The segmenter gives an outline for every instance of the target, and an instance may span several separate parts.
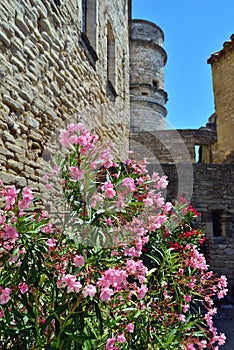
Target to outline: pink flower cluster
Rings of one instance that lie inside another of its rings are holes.
[[[81,146],[81,153],[86,155],[88,151],[94,148],[95,143],[97,142],[98,138],[96,135],[91,135],[89,131],[85,130],[85,126],[81,123],[77,123],[77,124],[72,123],[67,126],[67,130],[62,130],[61,129],[59,138],[61,143],[64,147],[69,148],[73,145],[76,145]]]
[[[112,198],[116,195],[116,193],[114,189],[113,184],[112,185],[111,181],[108,181],[104,183],[103,187],[102,187],[106,197],[111,199]]]
[[[67,274],[63,276],[61,280],[64,284],[64,287],[67,287],[67,292],[69,293],[73,291],[77,293],[78,292],[79,292],[82,287],[82,285],[78,280],[77,282],[77,277],[75,275]]]
[[[10,209],[12,205],[14,205],[19,191],[17,190],[16,189],[14,185],[12,186],[11,186],[6,190],[2,190],[4,191],[0,194],[3,194],[5,196],[6,204],[7,202],[6,209],[7,210],[9,210]]]
[[[121,334],[116,337],[113,337],[108,339],[106,345],[106,350],[118,350],[119,348],[118,343],[121,344],[126,342],[126,339],[124,334]]]
[[[71,166],[69,169],[71,178],[76,181],[78,180],[78,181],[82,179],[84,177],[85,171],[86,170],[81,170],[76,166]]]
[[[11,289],[9,288],[5,288],[5,289],[0,286],[0,304],[2,305],[8,303],[8,302],[10,299]]]
[[[32,192],[32,188],[25,187],[22,192],[22,200],[19,200],[18,205],[21,210],[23,209],[27,209],[32,201],[34,197]]]
[[[190,250],[190,258],[188,262],[188,265],[193,268],[198,269],[201,271],[204,271],[208,269],[208,267],[206,261],[206,260],[203,254],[202,254],[198,251],[196,246],[193,246]]]

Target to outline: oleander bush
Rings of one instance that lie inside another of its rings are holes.
[[[99,144],[98,137],[89,133],[81,123],[71,124],[60,133],[60,142],[67,151],[65,155],[57,155],[56,164],[53,168],[53,181],[56,176],[68,209],[63,214],[65,219],[62,226],[39,206],[31,188],[18,189],[1,184],[0,239],[0,339],[1,349],[54,349],[111,350],[126,349],[139,350],[154,349],[159,350],[182,349],[186,350],[207,349],[217,350],[225,341],[225,334],[219,334],[213,324],[212,316],[217,312],[212,303],[214,297],[222,298],[227,292],[226,276],[217,277],[209,270],[201,248],[204,241],[204,233],[193,225],[198,213],[184,199],[172,204],[165,201],[161,192],[167,185],[166,177],[161,177],[155,172],[151,177],[146,170],[146,162],[137,163],[129,159],[124,162],[114,162],[111,153],[111,144],[104,150]]]

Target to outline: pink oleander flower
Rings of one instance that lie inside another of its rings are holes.
[[[225,334],[223,333],[221,333],[218,337],[218,345],[221,346],[225,344],[226,338]]]
[[[127,188],[130,192],[134,192],[136,188],[136,186],[134,182],[134,179],[132,178],[126,177],[128,178],[124,178],[122,182],[122,185]]]
[[[227,280],[226,276],[224,276],[222,275],[219,280],[219,283],[218,284],[219,288],[226,288],[227,286]]]
[[[54,176],[58,176],[60,172],[60,166],[59,165],[55,165],[53,169],[53,174]]]
[[[6,288],[4,289],[0,287],[0,303],[1,305],[5,304],[11,299],[10,296],[11,290],[10,288]]]
[[[191,256],[187,264],[192,267],[196,269],[201,269],[199,270],[203,271],[208,269],[208,264],[207,266],[206,260],[203,254],[199,253],[195,246],[193,246],[191,250]]]
[[[78,181],[82,179],[84,176],[85,172],[84,170],[80,170],[79,168],[75,166],[71,166],[69,169],[69,172],[72,179],[76,181],[78,180]]]
[[[117,336],[117,340],[119,343],[123,343],[126,342],[126,339],[124,334],[119,335]]]
[[[11,206],[12,205],[15,203],[17,197],[18,191],[18,189],[17,191],[14,185],[12,186],[10,186],[7,190],[5,194],[5,199],[7,204]]]
[[[22,196],[23,198],[18,203],[19,208],[22,209],[27,209],[32,201],[34,197],[32,191],[32,189],[27,187],[25,187],[22,192]]]
[[[83,266],[85,264],[85,260],[83,256],[81,255],[76,255],[75,257],[74,255],[73,261],[76,267]]]
[[[116,337],[112,337],[114,338],[109,338],[107,341],[106,346],[106,350],[117,350],[120,348],[117,346],[115,346],[116,341],[117,341]]]
[[[15,227],[11,226],[6,226],[3,231],[0,231],[0,237],[1,235],[3,239],[16,240],[18,237],[19,236],[17,232]]]
[[[184,298],[186,303],[189,303],[191,300],[192,299],[190,295],[185,295]]]
[[[104,221],[105,225],[108,226],[113,226],[113,222],[115,222],[109,217],[110,218],[105,218]]]
[[[62,146],[66,147],[70,146],[70,132],[67,130],[60,130],[59,140],[62,145]]]
[[[166,202],[163,210],[163,214],[165,214],[169,212],[172,208],[172,203],[170,202]]]
[[[185,322],[186,318],[185,320],[185,315],[181,314],[179,315],[179,319],[181,322]]]
[[[192,343],[189,343],[186,348],[186,350],[196,350],[196,349]]]
[[[113,157],[110,152],[110,149],[107,149],[103,151],[102,152],[100,156],[101,161],[102,159],[102,165],[107,168],[112,167],[110,166],[114,166],[113,159]]]
[[[115,189],[114,191],[113,184],[109,181],[108,181],[104,183],[103,188],[104,191],[107,198],[113,198],[116,194]]]
[[[159,180],[157,184],[156,185],[156,189],[165,189],[167,186],[168,185],[167,176],[162,176]]]
[[[27,284],[24,282],[19,285],[19,289],[22,294],[26,293],[28,290],[29,289]]]
[[[218,299],[224,298],[225,294],[226,296],[228,292],[228,289],[225,289],[218,291],[217,295],[218,297]]]
[[[75,123],[77,124],[71,123],[67,125],[67,130],[72,131],[70,132],[80,131],[82,133],[85,129],[85,128],[84,124],[80,123]]]
[[[79,292],[82,287],[81,283],[78,281],[76,281],[76,276],[69,274],[67,274],[62,277],[61,281],[64,282],[65,286],[66,288],[67,286],[67,292],[69,293],[73,291],[78,292]]]
[[[26,198],[30,200],[31,201],[32,201],[34,197],[32,192],[32,188],[25,187],[22,192],[23,199],[24,198]]]
[[[46,242],[48,247],[48,251],[50,252],[54,250],[56,246],[56,240],[54,239],[48,239]]]
[[[110,268],[104,272],[104,276],[98,279],[97,285],[105,288],[106,287],[112,286],[114,288],[118,290],[122,288],[122,287],[126,287],[127,283],[127,279],[126,281],[127,276],[128,276],[126,271],[118,269],[112,268]]]
[[[129,323],[126,327],[126,328],[129,333],[133,333],[134,331],[134,324],[133,323]]]
[[[156,182],[158,182],[160,178],[158,173],[156,172],[155,171],[152,175],[152,180]]]
[[[186,304],[182,306],[183,310],[184,314],[185,313],[189,310],[190,306],[187,304]]]
[[[96,286],[90,284],[88,285],[84,288],[84,292],[83,293],[85,297],[89,296],[92,297],[96,294],[97,291]]]
[[[137,295],[139,299],[143,299],[145,296],[148,290],[147,286],[143,284],[142,283],[141,288],[138,288],[137,291]]]
[[[114,293],[113,289],[106,287],[107,288],[102,288],[101,291],[100,297],[102,301],[106,301],[110,300],[111,297]]]
[[[45,227],[41,228],[41,231],[45,233],[49,233],[52,232],[53,228],[53,225],[50,223],[48,223]]]

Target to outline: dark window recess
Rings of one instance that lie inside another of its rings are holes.
[[[117,96],[116,87],[116,71],[115,73],[116,67],[116,56],[115,49],[116,51],[115,44],[115,38],[112,27],[110,22],[108,22],[107,29],[107,85],[106,89],[107,95],[111,100],[115,100]]]
[[[91,64],[95,69],[96,65],[96,61],[99,59],[98,58],[96,51],[96,37],[97,33],[96,22],[96,1],[90,0],[82,0],[82,14],[81,35],[80,42],[84,49],[86,56]]]
[[[106,92],[108,97],[114,102],[117,96],[118,96],[116,91],[114,87],[113,86],[112,82],[109,80],[107,80]]]
[[[58,7],[62,6],[61,5],[61,1],[59,0],[53,0],[54,4]]]
[[[87,32],[87,2],[86,0],[82,0],[82,32],[85,33]]]
[[[96,68],[96,63],[98,59],[97,53],[96,52],[91,45],[89,39],[86,34],[87,33],[83,33],[85,32],[81,33],[80,42],[84,49],[84,51],[88,60],[93,67],[94,68]]]
[[[142,96],[148,96],[148,93],[146,92],[142,92]]]
[[[212,212],[213,229],[213,233],[214,237],[219,237],[223,236],[222,227],[222,211],[220,210],[216,210]]]
[[[153,79],[152,83],[154,87],[158,88],[159,85],[158,80]]]

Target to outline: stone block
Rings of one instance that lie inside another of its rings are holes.
[[[24,156],[25,156],[25,150],[17,145],[12,143],[7,142],[6,141],[5,146],[7,149],[8,151],[9,149],[11,155],[13,151],[13,154],[17,154],[21,156],[21,157]]]
[[[16,141],[14,136],[9,133],[9,131],[4,131],[2,135],[2,140],[5,142],[9,142],[15,144]]]
[[[31,140],[38,142],[41,142],[42,140],[42,135],[38,132],[33,131],[35,130],[30,130],[30,132],[28,136],[28,139]]]
[[[24,71],[25,69],[25,67],[23,63],[14,56],[11,56],[9,60],[12,64],[16,66],[20,72]]]
[[[9,25],[9,23],[3,21],[2,24],[2,28],[3,28],[6,35],[9,40],[14,34],[14,31],[11,25]]]
[[[22,32],[23,32],[26,37],[30,32],[29,28],[28,27],[25,22],[24,18],[17,15],[15,19],[15,23],[21,31]]]
[[[10,97],[9,95],[3,94],[3,102],[12,109],[17,112],[24,112],[24,106],[15,100]]]
[[[45,18],[41,18],[38,23],[39,27],[40,32],[41,31],[43,30],[50,36],[52,35],[51,31],[51,27],[52,27],[50,22],[46,19]]]
[[[16,171],[17,173],[21,173],[24,168],[24,165],[20,162],[18,162],[12,159],[8,159],[7,164],[7,169],[11,168],[12,169]]]
[[[23,177],[18,176],[8,173],[1,172],[1,180],[2,180],[4,184],[10,185],[14,185],[18,188],[21,188],[26,186],[27,184],[26,179]]]
[[[5,33],[3,33],[0,29],[0,42],[1,42],[7,47],[9,47],[11,43],[11,42],[7,37]]]
[[[40,125],[38,121],[33,117],[29,115],[28,114],[25,118],[25,124],[29,127],[35,129],[39,130],[37,129],[39,129],[39,125]]]
[[[234,256],[234,248],[228,248],[224,249],[224,251],[225,255],[232,256]]]

